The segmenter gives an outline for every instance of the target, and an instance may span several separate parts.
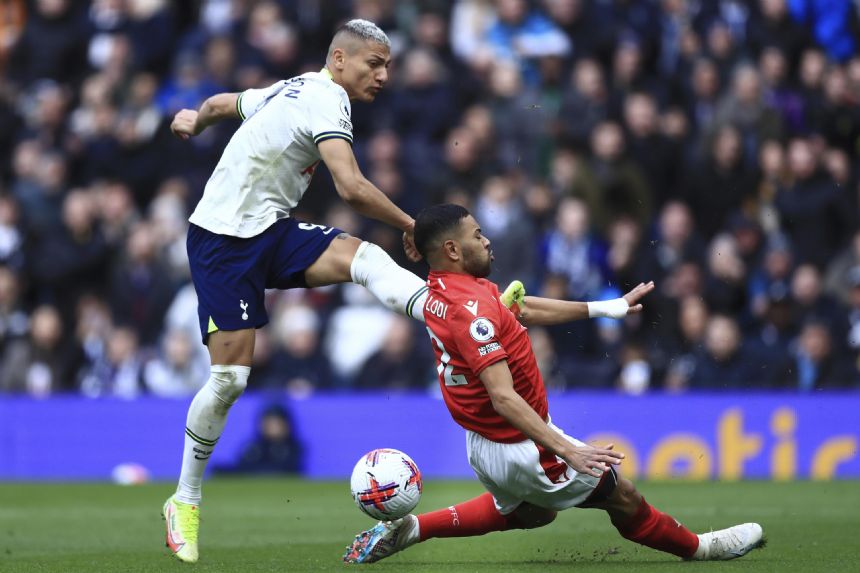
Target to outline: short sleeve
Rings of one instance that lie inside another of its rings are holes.
[[[508,358],[508,354],[503,347],[499,338],[500,326],[500,319],[497,306],[484,300],[480,300],[472,304],[462,305],[452,314],[451,331],[456,341],[457,349],[463,360],[475,376],[479,376],[484,369],[494,363]]]
[[[309,103],[310,109],[309,121],[314,143],[318,144],[325,140],[337,138],[347,140],[351,145],[353,140],[350,110],[348,103],[329,89],[319,90],[318,95]]]
[[[240,118],[244,121],[252,116],[261,108],[263,104],[283,90],[287,83],[284,79],[265,88],[253,89],[249,89],[239,94],[237,102],[237,110]]]

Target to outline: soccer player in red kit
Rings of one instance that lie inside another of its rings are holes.
[[[487,280],[493,259],[489,240],[483,236],[478,222],[462,206],[441,204],[424,210],[415,220],[415,245],[430,266],[429,291],[424,310],[427,329],[435,350],[441,388],[447,406],[454,420],[466,430],[469,463],[488,492],[474,499],[441,510],[381,523],[358,535],[343,557],[349,563],[371,563],[430,538],[475,536],[497,531],[542,527],[553,521],[558,511],[574,507],[604,509],[621,535],[631,541],[684,558],[698,560],[719,560],[736,558],[761,545],[762,528],[753,522],[698,535],[648,504],[630,481],[618,475],[613,466],[621,463],[625,456],[610,445],[595,448],[566,435],[551,422],[545,389],[524,325],[548,325],[599,316],[617,318],[642,311],[638,301],[655,287],[652,283],[640,284],[620,299],[585,303],[519,296],[515,311],[508,310],[496,285]]]

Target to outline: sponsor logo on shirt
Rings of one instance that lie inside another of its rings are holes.
[[[495,334],[493,325],[489,320],[483,317],[476,317],[471,323],[469,329],[470,334],[473,339],[478,342],[486,342],[492,339]]]
[[[353,127],[351,122],[343,119],[339,119],[339,124],[341,128],[350,132],[352,132]]]
[[[491,353],[496,351],[501,350],[501,345],[497,342],[492,342],[488,344],[478,348],[478,352],[480,356],[484,356]]]

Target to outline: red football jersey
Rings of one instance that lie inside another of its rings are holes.
[[[462,426],[496,442],[511,443],[526,440],[526,436],[514,427],[494,410],[488,392],[478,376],[485,368],[505,358],[512,373],[515,390],[543,419],[547,419],[548,407],[544,384],[537,365],[526,329],[500,301],[500,292],[495,284],[485,279],[479,279],[467,274],[431,271],[428,281],[429,290],[424,310],[425,321],[435,352],[441,388],[447,406],[455,421]]]

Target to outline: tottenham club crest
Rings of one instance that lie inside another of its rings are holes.
[[[478,317],[471,322],[469,330],[472,338],[478,342],[486,342],[492,339],[495,334],[493,325],[489,320],[483,317]]]

